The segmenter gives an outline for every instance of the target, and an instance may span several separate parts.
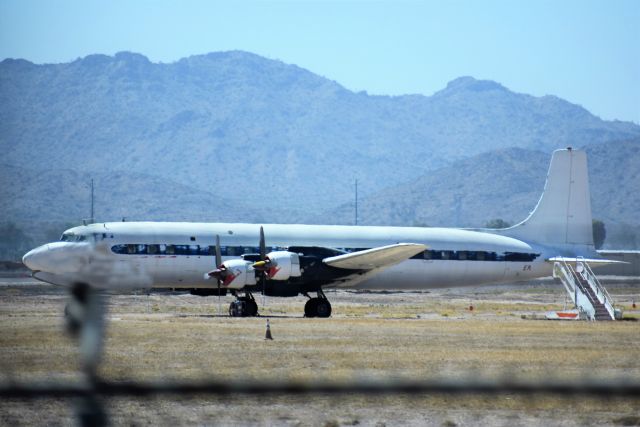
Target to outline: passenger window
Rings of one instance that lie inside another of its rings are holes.
[[[187,245],[175,245],[175,254],[178,255],[189,255],[189,246]]]
[[[174,255],[175,253],[175,246],[173,245],[166,245],[166,249],[165,253],[168,255]]]
[[[127,254],[127,245],[115,245],[111,247],[112,252],[113,252],[117,254]]]
[[[477,252],[476,257],[477,260],[480,261],[484,261],[486,258],[486,253],[484,252]]]
[[[213,255],[214,253],[214,247],[212,246],[201,246],[200,245],[198,254],[202,256],[206,256]]]
[[[150,254],[154,255],[159,253],[159,246],[154,244],[147,246],[147,253]]]

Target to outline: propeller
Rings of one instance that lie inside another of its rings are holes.
[[[221,309],[220,310],[221,297],[221,284],[227,275],[228,271],[224,265],[222,261],[220,246],[220,240],[219,235],[216,235],[215,252],[215,262],[216,268],[208,273],[205,273],[204,278],[206,279],[215,278],[217,282],[218,298],[218,310],[220,315]]]
[[[260,257],[260,261],[254,263],[254,269],[260,270],[260,281],[262,292],[263,301],[262,302],[264,306],[265,302],[265,293],[266,277],[270,262],[266,257],[266,246],[263,227],[261,225],[260,230],[260,238],[259,247]],[[259,264],[258,268],[256,268],[256,264]]]
[[[266,258],[266,248],[263,228],[261,225],[260,230],[260,241],[259,246],[260,244],[259,250],[260,260],[253,263],[253,268],[258,271],[267,271],[270,267],[270,260]]]
[[[215,260],[216,266],[223,266],[220,247],[220,242],[219,235],[216,235],[215,254]],[[220,291],[221,283],[221,277],[217,277],[218,301],[218,308],[219,316],[221,313],[221,295]]]

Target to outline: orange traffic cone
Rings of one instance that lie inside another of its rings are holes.
[[[266,331],[265,340],[273,340],[273,338],[271,332],[270,326],[269,319],[267,319],[266,327]]]

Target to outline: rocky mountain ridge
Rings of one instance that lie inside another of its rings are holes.
[[[122,52],[114,56],[91,55],[69,63],[37,65],[21,59],[0,61],[0,145],[4,164],[40,170],[67,169],[94,175],[117,172],[143,174],[215,195],[226,203],[248,206],[273,215],[269,220],[302,221],[320,211],[352,200],[354,178],[369,179],[362,191],[369,195],[389,186],[406,182],[426,172],[478,154],[513,147],[546,152],[569,145],[578,146],[632,138],[640,135],[640,126],[631,123],[602,121],[581,107],[552,96],[536,97],[512,92],[498,83],[466,77],[458,78],[433,95],[379,96],[356,93],[302,68],[245,52],[233,51],[197,55],[167,64],[153,63],[141,54]]]

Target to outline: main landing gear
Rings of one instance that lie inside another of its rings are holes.
[[[236,300],[231,303],[229,307],[229,315],[232,317],[253,317],[257,316],[258,312],[258,307],[256,302],[252,294],[248,292],[246,292],[244,297],[238,297],[236,294]]]
[[[305,294],[310,299],[306,302],[304,310],[306,317],[315,317],[326,318],[330,317],[332,310],[331,304],[330,303],[321,289],[317,291],[317,298],[312,298]]]
[[[304,312],[305,317],[314,318],[312,317],[327,318],[331,316],[332,310],[331,305],[323,291],[319,289],[317,292],[317,297],[311,298],[308,294],[304,294],[310,299],[305,303]],[[235,294],[236,300],[231,303],[229,307],[229,315],[232,317],[254,317],[258,315],[258,306],[252,294],[248,292],[245,292],[245,296],[241,297]]]

